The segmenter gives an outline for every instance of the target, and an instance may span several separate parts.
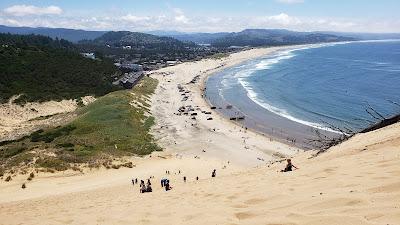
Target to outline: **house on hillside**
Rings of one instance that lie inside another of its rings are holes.
[[[119,84],[123,86],[124,88],[129,89],[133,88],[140,80],[144,75],[143,71],[139,71],[141,72],[136,72],[126,73],[123,78],[122,77],[119,81]]]
[[[81,53],[82,56],[89,59],[95,60],[96,58],[94,53]]]
[[[173,66],[178,64],[178,61],[168,61],[166,62],[167,66]]]

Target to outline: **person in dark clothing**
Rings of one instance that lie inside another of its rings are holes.
[[[132,180],[132,185],[136,184],[135,183],[135,180],[133,178]]]
[[[168,191],[172,189],[172,188],[169,183],[169,180],[166,180],[165,185],[165,190]]]
[[[212,173],[212,177],[216,177],[216,169],[214,169]]]
[[[146,192],[152,192],[152,190],[151,183],[148,183],[146,188]]]
[[[199,179],[198,175],[196,178],[197,182]]]
[[[146,192],[146,188],[145,184],[143,180],[141,180],[140,187],[140,193],[145,193]]]
[[[287,159],[287,164],[284,170],[281,170],[281,172],[288,172],[293,170],[293,168],[298,169],[298,167],[294,166],[291,161],[291,159]]]
[[[135,179],[135,183],[137,184],[138,183],[138,179],[136,177]]]
[[[186,182],[186,176],[183,177],[184,182]]]

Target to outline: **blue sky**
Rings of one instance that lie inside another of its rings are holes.
[[[134,30],[138,31],[153,30],[173,30],[194,32],[201,31],[209,32],[224,31],[236,31],[247,28],[284,28],[304,31],[323,30],[369,32],[400,32],[400,0],[394,0],[246,0],[198,0],[194,1],[186,0],[114,0],[110,1],[102,0],[91,1],[87,0],[1,0],[0,5],[0,24],[15,26],[39,26],[77,28],[92,30]]]

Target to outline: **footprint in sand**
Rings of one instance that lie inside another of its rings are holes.
[[[227,199],[232,200],[237,198],[237,196],[235,195],[230,195],[232,196],[228,196]]]
[[[368,189],[369,192],[376,193],[382,192],[383,193],[387,193],[400,192],[400,182],[396,182],[398,183],[394,183],[386,185],[373,188]]]
[[[346,206],[350,206],[363,205],[363,206],[367,205],[367,202],[360,199],[344,198],[336,198],[327,200],[314,204],[313,204],[305,208],[312,209],[316,209],[320,210],[321,208],[328,209],[337,208]]]
[[[196,214],[192,214],[184,216],[184,220],[187,221],[197,218],[199,218],[204,215],[202,213],[198,213]]]
[[[233,205],[233,208],[239,208],[237,209],[242,208],[243,209],[244,208],[248,208],[248,206],[247,205],[237,204],[238,205]]]
[[[324,169],[323,172],[325,172],[329,174],[335,171],[338,167],[332,167],[330,168]]]
[[[246,200],[244,203],[248,205],[255,205],[260,204],[266,201],[266,199],[262,198],[251,198],[253,199]]]
[[[254,214],[249,212],[238,212],[240,213],[236,213],[234,214],[237,219],[241,220],[250,219],[255,217],[258,216]]]

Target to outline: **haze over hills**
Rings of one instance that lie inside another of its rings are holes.
[[[210,43],[214,46],[222,47],[237,46],[265,46],[270,45],[274,46],[278,45],[301,44],[313,43],[328,42],[347,41],[351,41],[356,40],[355,38],[332,35],[319,33],[309,32],[297,32],[280,29],[274,29],[270,30],[262,29],[249,29],[236,33],[231,33],[227,35],[216,39]]]
[[[400,33],[365,33],[345,32],[337,32],[325,31],[321,31],[321,33],[330,34],[340,36],[344,36],[351,37],[362,40],[376,40],[395,39],[400,39]]]
[[[135,39],[136,41],[143,38],[153,43],[156,38],[154,36],[169,37],[185,42],[193,42],[199,44],[212,44],[225,46],[227,41],[231,41],[240,46],[256,44],[257,45],[301,43],[335,41],[354,39],[360,40],[383,39],[400,39],[400,34],[396,33],[362,33],[340,32],[323,31],[313,32],[298,32],[282,29],[247,29],[239,32],[195,33],[189,33],[171,30],[161,30],[140,32],[131,32],[131,40]],[[107,38],[115,38],[119,35],[126,35],[128,31],[121,32],[113,32],[101,37],[109,31],[91,31],[60,28],[50,28],[40,27],[36,28],[28,27],[12,27],[0,25],[0,33],[23,34],[37,34],[67,40],[76,43],[83,40],[95,40],[99,43]],[[171,42],[172,40],[163,39],[162,42]],[[151,34],[152,36],[148,36],[144,34]],[[121,40],[121,43],[126,40]]]
[[[59,28],[54,28],[40,27],[36,28],[30,27],[11,27],[0,25],[0,33],[6,33],[26,35],[27,34],[35,34],[39,35],[48,36],[54,39],[56,38],[63,39],[73,42],[77,42],[84,39],[91,40],[101,36],[108,31],[90,31],[73,29]]]
[[[230,32],[207,33],[187,33],[175,31],[163,31],[147,32],[155,35],[172,37],[184,41],[191,41],[200,44],[210,44],[221,38],[230,38],[234,37],[243,36],[251,32],[257,36],[261,35],[264,39],[268,36],[269,37],[276,35],[301,36],[310,35],[309,38],[315,38],[319,35],[320,38],[336,38],[334,36],[351,38],[359,40],[375,40],[396,39],[400,39],[400,33],[368,33],[346,32],[319,31],[313,32],[296,32],[288,30],[282,29],[248,29],[240,32],[236,32],[228,33]],[[261,34],[262,33],[266,36],[262,36]],[[329,37],[329,35],[333,35],[333,36]]]

